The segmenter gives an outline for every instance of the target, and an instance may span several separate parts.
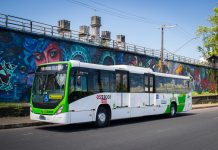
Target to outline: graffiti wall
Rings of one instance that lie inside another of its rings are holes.
[[[0,28],[0,101],[28,101],[30,94],[30,89],[33,81],[34,75],[35,70],[37,65],[48,62],[62,61],[74,59],[86,62],[109,65],[114,65],[121,64],[138,66],[143,67],[148,67],[157,72],[160,71],[160,62],[158,58],[143,55],[139,55],[130,53],[97,47],[90,45],[62,40],[58,40],[53,38],[16,31]],[[195,66],[166,60],[164,63],[164,71],[169,74],[186,75],[193,77],[192,87],[194,91],[199,92],[207,91],[210,92],[215,92],[217,87],[216,82],[216,71],[208,68],[204,67]]]

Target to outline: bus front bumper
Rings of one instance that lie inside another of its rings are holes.
[[[69,114],[67,113],[63,113],[55,115],[48,115],[36,114],[32,112],[30,112],[30,119],[33,120],[47,122],[54,123],[65,124],[69,124]]]

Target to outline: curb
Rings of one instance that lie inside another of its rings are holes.
[[[20,128],[24,127],[37,126],[48,125],[52,123],[42,122],[34,122],[32,123],[22,123],[14,124],[0,125],[0,130],[3,129]]]
[[[199,109],[210,108],[214,107],[218,107],[218,105],[214,105],[210,106],[202,106],[196,107],[192,107],[192,110]]]

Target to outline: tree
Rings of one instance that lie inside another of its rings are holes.
[[[202,36],[203,40],[203,47],[198,46],[198,51],[202,53],[204,58],[207,58],[213,55],[214,55],[218,56],[218,8],[217,6],[214,10],[214,15],[209,17],[208,21],[211,23],[211,27],[199,26],[197,30],[197,36]]]

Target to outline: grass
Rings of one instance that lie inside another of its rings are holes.
[[[200,93],[194,92],[192,92],[192,96],[209,96],[218,95],[217,91],[216,93],[204,92]]]
[[[14,108],[28,107],[29,105],[29,103],[19,102],[20,103],[16,102],[18,103],[14,102],[0,102],[0,108],[7,108],[14,107],[12,108],[16,107]]]

